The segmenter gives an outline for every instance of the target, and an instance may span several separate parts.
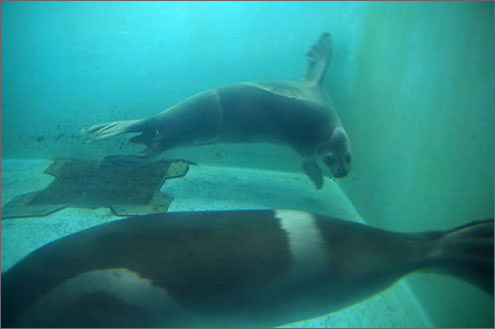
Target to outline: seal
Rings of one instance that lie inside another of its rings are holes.
[[[323,33],[307,54],[308,67],[301,81],[286,81],[262,83],[258,82],[246,82],[222,87],[197,94],[169,108],[157,115],[146,119],[123,121],[117,121],[94,125],[84,128],[82,132],[88,134],[88,142],[102,140],[125,133],[142,133],[129,140],[148,146],[138,155],[111,155],[106,160],[116,163],[136,163],[149,159],[166,150],[178,147],[217,143],[253,143],[262,142],[287,144],[303,157],[302,168],[318,189],[323,186],[323,175],[337,178],[346,176],[350,169],[351,160],[350,143],[344,128],[323,86],[324,77],[330,60],[331,50],[331,39],[329,33]]]
[[[33,252],[2,274],[2,327],[272,327],[329,313],[365,299],[385,289],[410,272],[423,270],[457,276],[493,294],[493,219],[472,222],[451,230],[414,233],[400,233],[382,230],[365,225],[306,212],[290,210],[237,210],[229,211],[182,212],[130,217],[83,230],[50,243]]]

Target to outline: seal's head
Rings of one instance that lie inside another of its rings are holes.
[[[336,127],[333,131],[330,137],[318,147],[317,152],[318,156],[321,160],[326,168],[330,170],[332,176],[337,178],[344,177],[349,173],[351,165],[351,157],[349,140],[343,128],[341,127]]]

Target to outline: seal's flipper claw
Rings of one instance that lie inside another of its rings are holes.
[[[97,141],[107,139],[124,133],[135,132],[140,132],[140,128],[139,124],[144,120],[129,120],[127,121],[117,121],[100,124],[93,125],[82,129],[81,132],[88,134],[89,136],[88,141]]]

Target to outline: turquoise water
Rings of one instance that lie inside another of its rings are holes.
[[[334,183],[328,179],[325,198],[313,191],[301,175],[297,183],[280,178],[293,192],[279,199],[266,192],[242,204],[235,201],[218,204],[216,208],[255,207],[278,207],[299,192],[301,202],[289,201],[294,207],[336,213],[342,199],[333,197],[342,194],[350,202],[344,215],[360,217],[370,224],[384,228],[409,231],[449,228],[469,220],[493,216],[494,128],[494,67],[493,2],[487,2],[308,2],[6,2],[1,3],[2,150],[2,191],[10,188],[11,194],[2,194],[2,206],[14,195],[26,192],[18,184],[35,181],[44,168],[38,168],[35,175],[14,169],[57,157],[97,158],[114,152],[134,152],[140,148],[127,143],[126,137],[95,144],[85,144],[80,129],[90,124],[151,116],[195,93],[234,82],[297,79],[305,72],[307,50],[324,30],[332,33],[333,53],[325,85],[352,143],[353,165],[350,175]],[[425,274],[413,274],[407,280],[406,305],[422,305],[402,322],[386,323],[376,314],[371,323],[357,308],[344,317],[341,326],[449,326],[456,327],[493,326],[493,300],[471,286],[453,279]],[[258,189],[267,169],[299,175],[299,159],[292,150],[280,146],[262,145],[213,145],[172,150],[164,157],[183,158],[212,167],[259,169],[262,173],[250,175],[241,199]],[[12,232],[10,248],[37,244],[20,239],[32,223],[23,221],[26,226],[2,223],[2,262],[6,228],[22,227]],[[202,193],[196,194],[194,202],[187,203],[187,187],[176,191],[186,199],[179,209],[196,209],[206,202]],[[380,314],[395,314],[390,302],[372,308]],[[52,237],[82,228],[77,226],[55,234],[48,226],[43,229]],[[212,183],[203,185],[214,194],[220,190]],[[217,195],[221,200],[235,192],[229,189]],[[200,177],[216,176],[214,168]],[[359,324],[349,321],[361,313]],[[4,160],[24,161],[22,165]],[[333,322],[319,322],[323,326]]]

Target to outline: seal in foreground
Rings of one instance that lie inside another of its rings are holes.
[[[65,237],[48,244],[30,254],[2,275],[2,327],[270,327],[313,317],[343,308],[380,292],[410,272],[424,270],[453,275],[468,281],[493,294],[493,219],[473,222],[452,230],[420,233],[395,233],[356,223],[299,211],[283,210],[249,210],[235,211],[181,212],[132,217],[97,226]]]

